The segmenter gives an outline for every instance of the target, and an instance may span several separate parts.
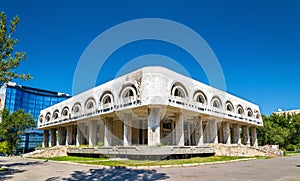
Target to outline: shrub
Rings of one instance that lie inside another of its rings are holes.
[[[279,149],[283,151],[283,156],[286,156],[287,154],[286,149],[285,148],[281,148]]]
[[[297,145],[288,144],[286,147],[286,150],[289,151],[295,151],[297,149]]]
[[[9,151],[8,143],[5,141],[4,142],[0,142],[0,153],[5,154],[7,154]]]

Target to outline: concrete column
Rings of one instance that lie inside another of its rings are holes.
[[[60,126],[57,130],[57,134],[56,145],[60,145],[58,146],[62,145],[59,143],[61,143],[62,131]]]
[[[232,134],[233,138],[233,143],[238,144],[242,143],[241,142],[240,135],[240,128],[238,124],[232,124],[232,128],[233,136]]]
[[[172,132],[171,130],[172,140],[172,145],[177,145],[176,142],[176,133],[175,135],[176,129],[176,125],[175,127],[176,120],[173,120],[173,118],[171,124]]]
[[[77,128],[76,142],[76,146],[81,146],[79,145],[83,144],[83,142],[84,136],[82,131],[84,130],[82,130],[84,126],[83,127],[82,123],[78,123]]]
[[[257,136],[256,127],[252,127],[250,128],[251,132],[251,145],[254,147],[258,147]]]
[[[124,125],[123,140],[123,146],[130,146],[132,143],[132,116],[130,113],[125,113],[124,116]]]
[[[50,143],[50,147],[52,147],[56,145],[56,129],[51,129],[50,132],[51,142]]]
[[[112,121],[114,120],[110,119],[105,119],[104,122],[104,146],[111,146],[112,144]]]
[[[191,145],[191,134],[190,123],[188,122],[186,122],[187,126],[187,139],[186,137],[187,141],[187,144],[190,145]]]
[[[209,139],[210,141],[209,129],[208,120],[206,120],[205,123],[202,124],[203,128],[203,139],[204,143],[210,143]]]
[[[105,130],[104,125],[104,121],[102,120],[98,120],[98,123],[97,123],[99,126],[99,128],[97,136],[98,138],[98,142],[102,142],[104,145],[104,128]]]
[[[46,148],[44,147],[49,147],[49,130],[44,130],[43,137],[43,147]]]
[[[208,141],[211,143],[218,143],[217,125],[216,120],[208,120],[209,136],[210,140]]]
[[[196,128],[195,126],[196,140],[196,145],[199,146],[203,146],[204,141],[203,138],[203,133],[202,122],[201,118],[197,116],[196,118],[195,116]]]
[[[222,123],[223,135],[223,143],[226,144],[230,144],[231,140],[230,128],[229,123],[230,122],[224,122]]]
[[[180,146],[184,146],[184,117],[183,113],[179,113],[176,117],[176,118],[175,122],[176,120],[175,133],[176,145]]]
[[[73,125],[72,128],[72,145],[76,145],[77,129],[77,125]]]
[[[150,112],[148,116],[148,146],[152,146],[159,145],[160,143],[160,108],[156,107],[151,107],[150,110]]]
[[[73,131],[73,126],[72,125],[68,125],[66,129],[67,129],[66,140],[66,145],[72,145]]]
[[[57,145],[65,145],[66,143],[66,131],[65,127],[59,127],[57,131],[58,131]]]
[[[223,139],[223,134],[222,123],[217,123],[217,127],[218,137],[218,143],[223,143],[224,137]]]
[[[242,126],[243,138],[243,143],[248,146],[250,146],[250,142],[249,131],[249,127],[247,126]]]
[[[88,137],[89,147],[92,147],[96,145],[97,143],[96,144],[97,138],[97,122],[96,120],[92,120],[88,122]]]

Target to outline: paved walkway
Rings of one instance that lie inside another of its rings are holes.
[[[174,168],[142,169],[137,169],[119,168],[115,169],[111,168],[101,168],[93,166],[79,165],[59,163],[50,162],[46,162],[38,160],[26,159],[16,157],[12,158],[8,158],[0,157],[0,165],[4,165],[11,170],[7,172],[0,172],[0,180],[33,181],[45,180],[47,181],[66,180],[70,181],[87,180],[165,180],[163,179],[172,180],[231,180],[229,181],[238,180],[300,180],[300,155],[297,156],[285,157],[263,160],[256,160],[223,164],[203,165],[194,167]]]

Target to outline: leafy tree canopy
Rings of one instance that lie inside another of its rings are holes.
[[[18,143],[20,138],[19,136],[27,129],[35,126],[35,123],[33,117],[28,113],[26,113],[22,110],[18,110],[12,113],[9,112],[9,110],[5,109],[1,111],[1,115],[2,121],[0,124],[0,137],[6,141],[8,145],[8,154],[12,154]]]
[[[263,118],[264,126],[258,129],[258,139],[259,145],[274,144],[284,148],[288,150],[292,151],[295,149],[300,148],[300,114],[281,114],[283,115],[273,113],[273,114],[269,116],[264,116],[263,114]]]
[[[0,84],[6,83],[12,80],[17,78],[27,80],[32,77],[28,74],[20,74],[16,72],[15,71],[15,70],[19,65],[21,61],[26,59],[26,53],[24,52],[16,52],[14,51],[14,47],[18,41],[17,39],[13,37],[17,29],[17,24],[19,23],[19,19],[18,16],[14,17],[12,21],[8,24],[7,25],[7,21],[6,16],[4,12],[1,12],[0,15]]]

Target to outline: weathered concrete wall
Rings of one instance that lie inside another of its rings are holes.
[[[208,144],[209,146],[214,147],[216,156],[268,156],[268,154],[267,152],[260,149],[243,145],[239,144],[233,144],[229,145],[223,144]]]
[[[23,157],[29,157],[34,158],[41,157],[46,158],[62,156],[67,156],[67,147],[65,146],[54,146],[56,147],[46,148],[40,149],[23,155]]]

